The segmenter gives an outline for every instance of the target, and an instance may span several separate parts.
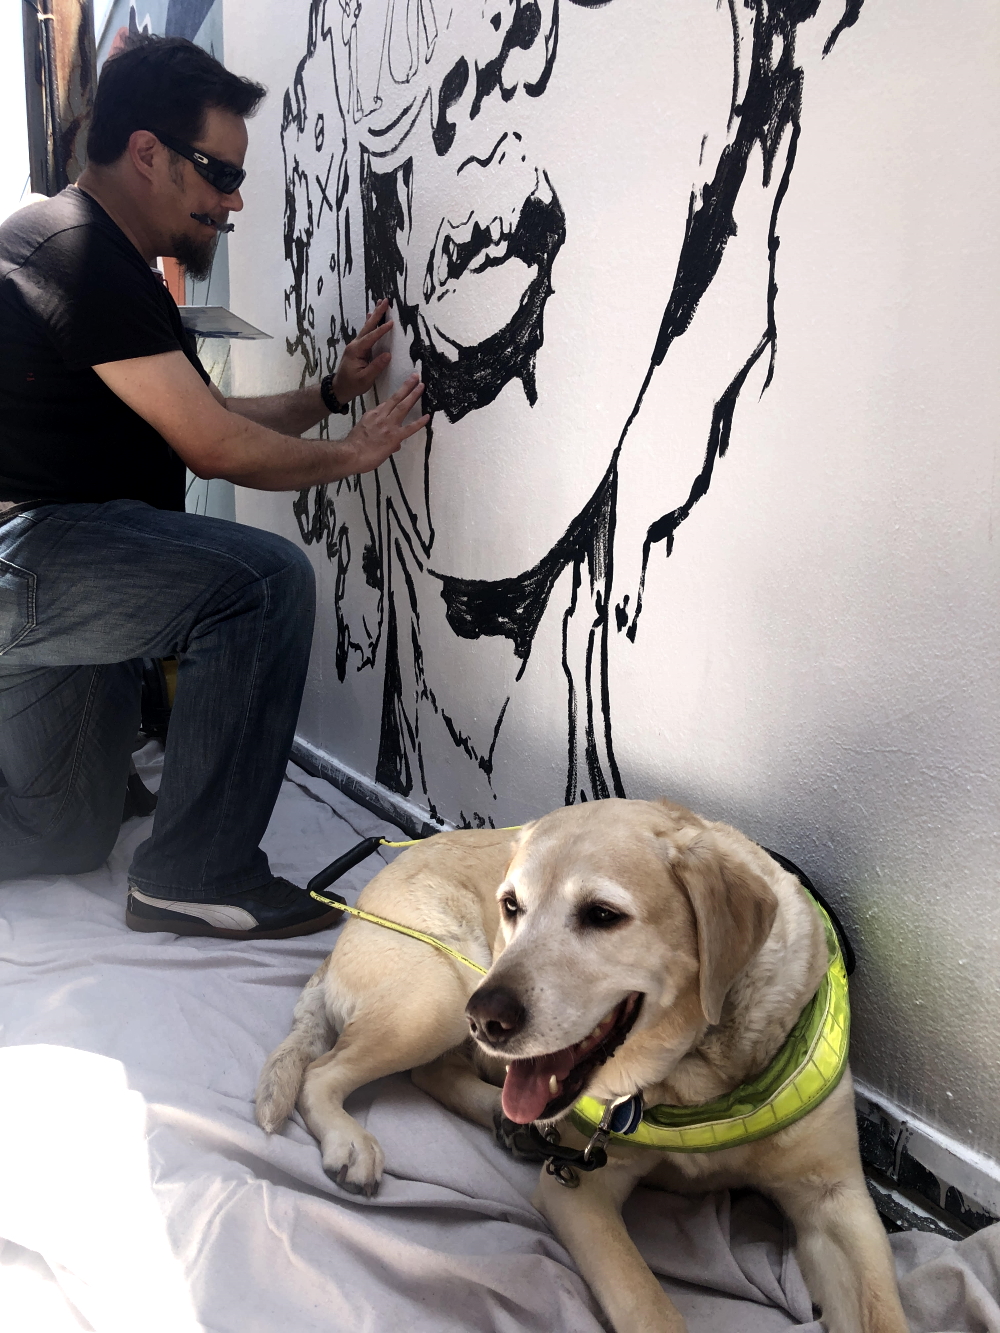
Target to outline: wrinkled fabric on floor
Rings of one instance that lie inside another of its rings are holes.
[[[254,1124],[252,1095],[264,1056],[286,1035],[298,991],[336,939],[333,930],[301,940],[238,942],[128,932],[124,924],[125,876],[133,848],[148,832],[148,820],[131,820],[105,869],[74,878],[41,876],[0,887],[0,1300],[4,1327],[22,1333],[198,1333],[396,1333],[554,1333],[595,1333],[606,1326],[583,1280],[530,1201],[538,1168],[513,1162],[484,1131],[450,1114],[398,1075],[356,1093],[347,1106],[385,1149],[388,1167],[381,1191],[372,1201],[345,1195],[324,1176],[316,1144],[297,1116],[273,1139]],[[821,1333],[792,1252],[790,1229],[771,1205],[752,1193],[716,1193],[691,1200],[640,1187],[624,1209],[635,1242],[687,1318],[690,1333]],[[919,1232],[892,1237],[912,1333],[1000,1333],[1000,1226],[958,1244]],[[405,836],[291,765],[264,845],[275,873],[301,883],[365,835]],[[380,865],[373,856],[336,886],[351,900]],[[137,759],[154,787],[159,752],[151,745]]]

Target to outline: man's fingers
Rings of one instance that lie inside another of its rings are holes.
[[[389,320],[384,323],[376,326],[367,331],[363,330],[349,345],[356,351],[367,351],[385,335],[393,326],[393,321]]]
[[[390,418],[401,422],[408,412],[419,401],[425,386],[421,383],[417,383],[410,392],[391,409],[389,414]]]
[[[400,441],[404,440],[421,430],[430,422],[430,415],[426,414],[415,422],[400,428]]]
[[[383,298],[376,305],[372,312],[370,312],[360,332],[359,336],[366,334],[375,327],[388,309],[389,303],[387,299]]]
[[[415,373],[410,375],[400,388],[386,400],[383,405],[390,412],[413,391],[415,386],[422,391],[423,385],[418,383],[418,377]]]

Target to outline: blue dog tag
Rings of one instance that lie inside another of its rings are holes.
[[[609,1125],[610,1132],[620,1135],[629,1135],[635,1132],[641,1123],[643,1107],[642,1098],[637,1094],[618,1103],[613,1109]]]

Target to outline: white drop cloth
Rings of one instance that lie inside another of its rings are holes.
[[[297,1117],[280,1137],[268,1138],[253,1122],[252,1093],[264,1057],[287,1032],[296,995],[335,938],[333,931],[301,940],[242,943],[129,932],[124,925],[125,876],[133,848],[147,833],[148,820],[127,823],[106,869],[76,878],[39,876],[0,888],[0,1325],[11,1333],[196,1333],[396,1333],[516,1333],[597,1333],[602,1319],[576,1270],[529,1202],[538,1169],[510,1161],[482,1130],[455,1118],[397,1075],[358,1093],[348,1107],[383,1143],[388,1172],[377,1199],[344,1196],[323,1174],[316,1145]],[[691,1333],[819,1333],[780,1217],[757,1196],[718,1194],[691,1201],[640,1188],[625,1209],[632,1235],[688,1319]],[[957,1245],[918,1233],[893,1238],[914,1333],[1000,1333],[1000,1227]],[[291,765],[265,844],[274,871],[300,883],[362,836],[397,832]],[[337,885],[352,897],[379,866],[372,857]],[[143,771],[153,787],[158,752],[147,746]]]

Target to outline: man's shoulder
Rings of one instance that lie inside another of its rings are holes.
[[[129,243],[102,209],[81,190],[69,187],[53,197],[30,204],[14,212],[0,226],[0,279],[37,259],[52,259],[62,255],[74,256],[86,248],[90,261],[116,253],[126,260],[131,259]]]

